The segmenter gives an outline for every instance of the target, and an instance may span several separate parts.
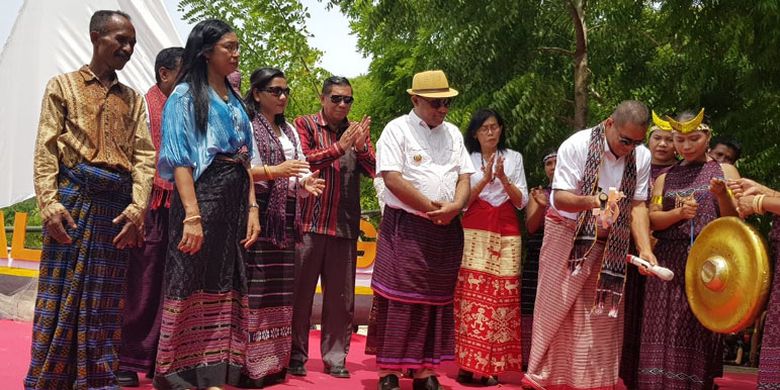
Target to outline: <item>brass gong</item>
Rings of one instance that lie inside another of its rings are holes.
[[[694,314],[702,325],[714,332],[727,334],[738,331],[752,324],[766,303],[770,285],[770,267],[765,242],[756,230],[736,217],[722,217],[711,222],[704,227],[692,246],[687,259],[685,278],[687,299]]]

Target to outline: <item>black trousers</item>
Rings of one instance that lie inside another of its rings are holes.
[[[323,299],[321,323],[321,353],[325,367],[344,366],[353,328],[354,304],[354,292],[357,250],[357,240],[312,233],[308,233],[303,236],[303,241],[296,252],[295,283],[291,361],[306,362],[308,358],[308,343],[312,306],[318,279],[321,279],[322,295]]]

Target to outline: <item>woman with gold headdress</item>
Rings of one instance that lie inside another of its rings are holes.
[[[628,389],[636,388],[637,372],[639,361],[639,350],[643,309],[645,282],[646,276],[640,274],[639,269],[635,267],[629,267],[626,271],[626,284],[624,294],[625,307],[623,347],[620,366],[620,377]],[[662,119],[653,111],[652,115],[653,125],[649,128],[647,136],[647,146],[651,153],[651,166],[649,187],[651,193],[656,179],[669,168],[677,162],[677,155],[673,141],[672,128],[669,122]]]
[[[682,159],[657,178],[653,189],[650,208],[650,225],[658,241],[654,250],[660,265],[671,269],[677,275],[684,275],[687,256],[694,239],[705,225],[720,216],[738,216],[735,201],[726,187],[725,180],[739,179],[739,173],[732,165],[719,163],[706,154],[712,130],[703,122],[704,112],[703,108],[696,117],[691,113],[683,113],[676,120],[669,118],[675,147]],[[646,281],[637,389],[712,389],[721,363],[720,337],[702,326],[694,316],[686,299],[684,277],[675,277],[671,282],[649,277]]]
[[[648,135],[648,147],[651,152],[651,189],[658,176],[671,166],[677,162],[677,155],[673,140],[673,136],[671,124],[667,121],[665,121],[659,117],[653,112],[653,119],[654,125],[649,128]]]

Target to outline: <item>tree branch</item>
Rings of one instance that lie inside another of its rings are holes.
[[[654,37],[646,31],[642,31],[642,35],[643,35],[650,41],[651,41],[656,48],[661,46],[663,45],[654,38],[656,37]]]
[[[319,95],[319,91],[315,76],[313,74],[303,54],[298,50],[294,50],[296,51],[295,56],[298,58],[307,74],[312,87],[316,97]],[[272,5],[273,5],[281,18],[285,21],[285,25],[293,31],[294,33],[304,35],[303,32],[298,30],[291,21],[288,20],[287,15],[281,12],[281,6],[278,2],[278,0],[271,0]]]
[[[603,104],[605,103],[605,99],[591,86],[589,86],[589,91],[592,96],[595,100],[601,104]]]
[[[569,2],[569,8],[574,26],[576,38],[576,44],[575,57],[583,56],[587,51],[587,45],[586,30],[583,18],[584,4],[584,0],[581,2],[583,3],[576,4],[572,1]]]
[[[539,47],[538,50],[542,52],[547,52],[551,53],[562,54],[570,57],[574,57],[576,52],[557,47]]]

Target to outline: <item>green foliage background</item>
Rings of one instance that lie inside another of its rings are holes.
[[[409,109],[408,99],[403,92],[417,70],[443,68],[453,86],[461,91],[448,119],[464,128],[472,111],[488,105],[500,111],[508,122],[508,145],[524,153],[529,183],[541,183],[543,175],[540,158],[548,148],[554,148],[573,131],[573,63],[571,55],[576,45],[570,7],[583,6],[587,26],[589,70],[589,125],[605,119],[618,102],[627,99],[641,99],[662,115],[704,107],[716,135],[725,135],[743,143],[743,159],[739,167],[742,174],[776,187],[780,182],[774,173],[780,165],[780,149],[774,135],[779,123],[778,101],[780,93],[779,1],[769,0],[746,3],[738,0],[638,1],[634,0],[560,1],[501,0],[488,2],[469,0],[333,0],[330,5],[338,7],[350,18],[352,28],[358,35],[360,49],[374,58],[367,76],[383,87],[385,98],[376,101],[372,111],[380,123]]]
[[[585,17],[589,73],[588,98],[589,126],[607,117],[618,102],[627,99],[641,99],[661,115],[704,107],[716,135],[724,135],[743,143],[743,157],[738,167],[742,175],[779,189],[780,148],[776,137],[780,113],[780,0],[655,0],[494,0],[330,0],[325,3],[347,15],[362,52],[373,57],[368,74],[352,79],[356,99],[351,116],[371,115],[374,142],[387,121],[410,110],[411,104],[405,92],[415,72],[428,69],[444,69],[452,86],[460,91],[447,119],[464,129],[472,112],[481,107],[492,107],[502,113],[508,124],[506,129],[508,145],[524,154],[529,185],[543,183],[541,156],[573,132],[574,89],[572,53],[576,45],[571,7],[582,7]],[[316,65],[323,53],[309,46],[306,25],[311,16],[299,0],[181,0],[179,7],[190,21],[219,17],[234,26],[241,41],[241,66],[246,86],[250,71],[262,66],[274,66],[284,70],[294,91],[287,113],[288,118],[317,111],[320,82],[337,69],[324,70]],[[366,210],[378,207],[370,181],[365,179],[361,204]],[[34,212],[31,225],[36,224],[34,203],[23,203],[6,210],[6,224],[13,224],[8,211],[22,209]]]

